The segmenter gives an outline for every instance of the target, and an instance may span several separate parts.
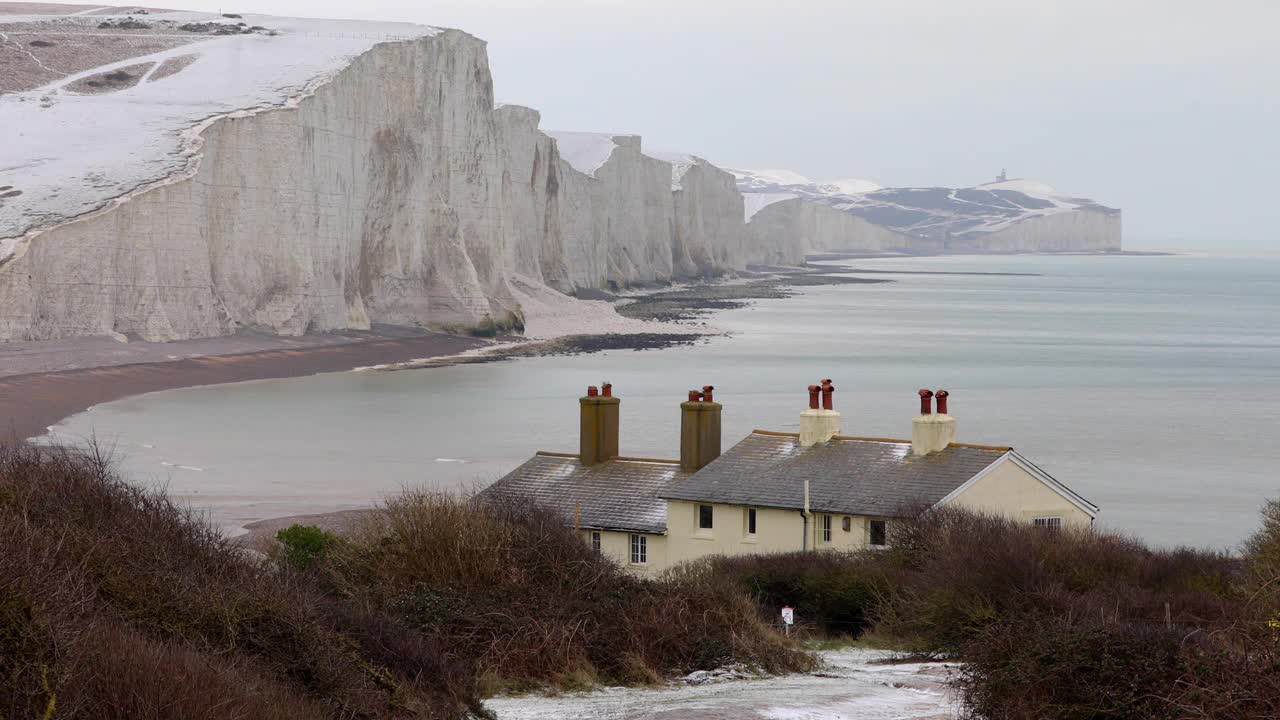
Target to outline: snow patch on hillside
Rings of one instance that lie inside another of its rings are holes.
[[[751,218],[761,210],[770,205],[782,201],[800,197],[792,193],[759,193],[743,192],[744,208],[744,220],[749,223]]]
[[[699,157],[684,153],[662,152],[644,152],[649,156],[669,163],[672,167],[672,190],[682,190],[682,179],[691,167],[704,161]]]
[[[806,185],[813,182],[806,177],[792,171],[780,169],[745,170],[733,169],[727,169],[741,181],[745,181],[749,183],[762,186],[775,185],[779,186],[796,185]]]
[[[868,180],[857,178],[847,178],[817,184],[818,187],[833,194],[848,195],[856,195],[869,192],[873,192],[882,189],[880,185]]]
[[[244,23],[271,28],[278,35],[252,34],[199,37],[195,43],[102,65],[32,90],[0,95],[0,124],[8,137],[0,146],[0,186],[11,186],[22,193],[0,202],[0,238],[16,238],[106,206],[111,200],[185,170],[191,172],[200,155],[198,130],[216,118],[242,111],[258,111],[292,105],[377,43],[426,37],[442,32],[437,28],[411,24],[287,18],[244,14]],[[160,62],[191,53],[198,57],[180,72],[107,94],[85,95],[72,93],[67,86],[79,79],[141,63]],[[164,19],[181,23],[226,22],[219,14],[177,12],[163,14]],[[86,22],[94,26],[114,16],[96,15],[92,17],[63,17],[58,22]],[[5,22],[48,21],[51,16],[15,16]],[[14,252],[17,242],[0,244],[0,260]]]
[[[556,141],[561,157],[575,169],[591,177],[608,161],[617,145],[611,134],[586,132],[560,131],[543,131]]]

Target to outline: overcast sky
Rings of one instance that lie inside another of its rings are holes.
[[[529,0],[388,1],[254,0],[248,8],[198,0],[178,0],[163,7],[409,21],[461,28],[488,41],[498,100],[538,108],[545,128],[641,133],[647,148],[693,152],[728,167],[789,169],[819,180],[861,176],[887,186],[970,185],[991,180],[1001,169],[1124,209],[1126,247],[1259,250],[1279,248],[1280,170],[1280,2],[1245,0],[989,0],[887,0],[871,2],[812,0]]]

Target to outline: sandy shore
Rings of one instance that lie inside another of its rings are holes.
[[[48,427],[69,416],[99,404],[149,392],[186,387],[346,371],[360,367],[457,354],[492,343],[475,338],[435,333],[396,337],[386,333],[349,333],[291,338],[234,337],[161,344],[141,343],[117,343],[111,339],[49,344],[29,343],[0,352],[0,361],[7,372],[0,372],[0,440],[18,440],[44,435]],[[46,373],[30,365],[34,362],[55,362],[54,367],[71,367]],[[29,368],[25,374],[12,374],[12,368]]]

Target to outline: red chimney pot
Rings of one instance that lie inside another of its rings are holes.
[[[815,410],[819,408],[819,393],[821,392],[821,388],[817,385],[808,385],[809,399],[809,408]]]
[[[835,389],[830,380],[823,380],[822,393],[822,399],[823,409],[830,411],[833,410],[833,394]]]
[[[605,382],[601,387],[603,397],[612,397],[612,387],[611,383]]]
[[[933,392],[927,389],[920,389],[918,393],[921,403],[921,415],[927,415],[932,414],[931,399],[935,396]]]
[[[702,390],[703,400],[706,402],[713,402],[713,395],[714,387],[710,385],[706,385],[708,386],[703,386]]]
[[[698,402],[702,400],[702,393],[697,390],[690,390],[688,393],[688,402]]]
[[[589,386],[587,390],[587,397],[594,397],[598,396],[599,392],[597,386]]]
[[[949,395],[948,391],[941,389],[934,394],[937,402],[937,412],[944,415],[948,413],[947,404],[947,399]]]

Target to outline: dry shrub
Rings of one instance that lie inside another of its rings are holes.
[[[701,561],[711,572],[736,584],[756,600],[766,618],[777,618],[782,606],[795,608],[796,630],[805,634],[821,636],[859,636],[868,630],[882,599],[890,586],[890,580],[878,563],[875,555],[841,552],[801,553],[715,557]]]
[[[758,619],[753,604],[730,583],[692,569],[657,581],[635,577],[593,551],[563,524],[562,516],[547,511],[465,501],[437,494],[410,492],[392,501],[346,542],[328,552],[317,568],[327,588],[368,608],[388,612],[438,641],[448,658],[481,678],[490,691],[547,684],[575,687],[588,678],[627,683],[646,683],[667,675],[739,661],[772,671],[809,667],[812,658],[791,649]]]
[[[1187,549],[1154,550],[1135,540],[1085,529],[1049,530],[1002,518],[954,509],[927,512],[894,523],[891,548],[839,554],[802,553],[761,557],[720,558],[706,563],[713,571],[754,595],[770,618],[783,603],[795,606],[799,617],[829,631],[872,632],[877,640],[922,656],[948,656],[961,661],[960,688],[968,716],[1006,720],[1042,718],[1215,718],[1249,720],[1280,717],[1280,504],[1270,503],[1264,513],[1264,528],[1247,543],[1245,561],[1216,552]]]
[[[1230,613],[1235,601],[1230,590],[1239,572],[1235,563],[1221,553],[1187,550],[1155,551],[1132,539],[1081,529],[1046,530],[1003,518],[959,510],[940,510],[894,525],[895,538],[905,539],[881,558],[886,574],[893,575],[892,591],[878,614],[878,630],[917,648],[956,654],[991,624],[1033,614],[1059,618],[1084,618],[1102,621],[1163,624],[1167,617],[1181,628],[1207,627]]]
[[[309,579],[245,557],[221,535],[160,494],[128,485],[115,476],[102,456],[23,446],[0,447],[0,619],[0,717],[115,718],[313,718],[456,717],[478,706],[470,679],[449,666],[425,637],[388,619],[349,608],[324,595]]]
[[[1185,666],[1181,649],[1182,633],[1157,626],[1030,615],[986,626],[966,648],[958,683],[968,716],[1006,720],[1089,720],[1105,718],[1171,718],[1179,716],[1163,697]]]

